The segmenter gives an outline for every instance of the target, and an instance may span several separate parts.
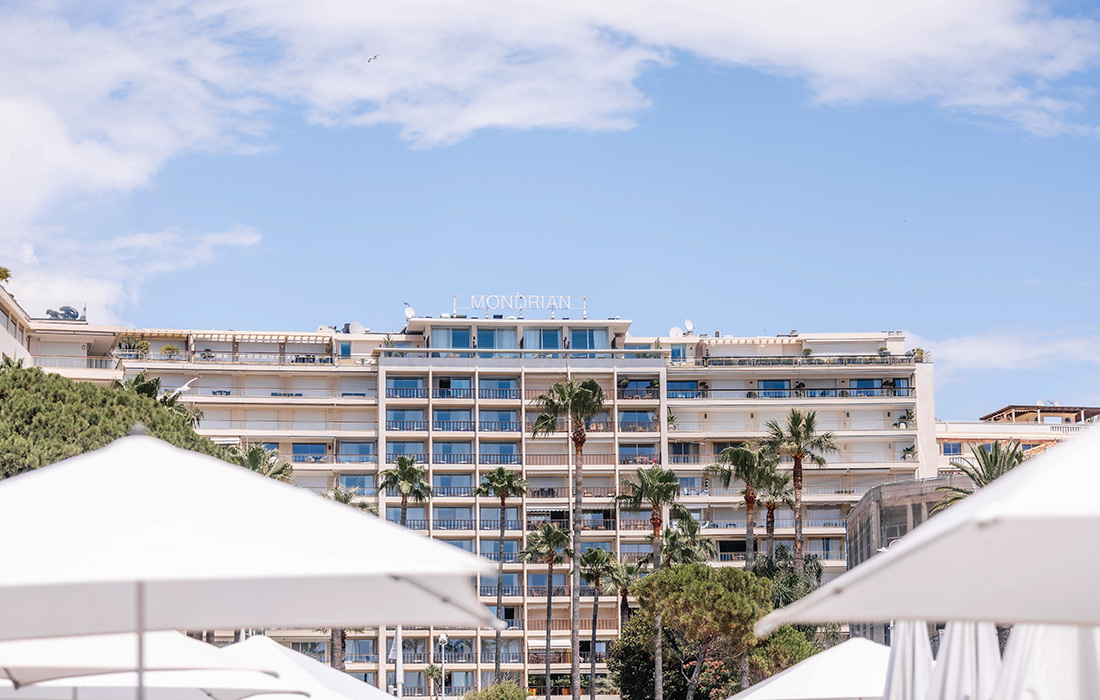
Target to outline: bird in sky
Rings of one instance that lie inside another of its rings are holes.
[[[368,63],[369,63],[379,58],[381,54],[376,54],[374,55],[368,59]]]

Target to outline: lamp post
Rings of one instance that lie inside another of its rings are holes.
[[[448,641],[448,637],[446,633],[442,633],[438,635],[437,639],[440,649],[440,672],[441,694],[445,700],[446,694],[445,657],[445,651]]]

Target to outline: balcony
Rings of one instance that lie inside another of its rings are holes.
[[[552,588],[553,597],[567,597],[571,594],[569,585],[555,585],[551,587],[545,586],[527,585],[527,595],[530,597],[547,597]],[[541,622],[541,627],[535,619],[528,619],[527,630],[545,630],[545,618]],[[566,630],[570,629],[569,621],[565,620],[566,626],[561,628],[555,627],[551,629],[562,629]]]
[[[527,656],[529,665],[534,666],[544,666],[548,659],[551,664],[567,664],[571,663],[571,651],[548,651],[541,650],[539,651],[529,651]]]
[[[428,422],[425,420],[387,420],[385,424],[386,430],[393,431],[413,431],[426,432],[428,429]]]
[[[388,452],[386,455],[386,459],[387,463],[395,463],[399,457],[404,457],[409,458],[418,463],[425,463],[427,455],[424,453],[412,453],[402,452],[398,453]]]
[[[483,519],[480,520],[480,530],[499,530],[500,526],[500,519]],[[512,520],[506,519],[504,522],[505,530],[524,530],[524,524],[522,520]]]
[[[378,459],[376,454],[340,454],[335,456],[336,463],[355,464],[372,464],[377,463]]]
[[[278,431],[286,433],[342,431],[355,432],[376,432],[377,426],[374,422],[366,421],[276,421],[252,420],[226,420],[204,419],[200,421],[200,430],[232,430],[239,431],[244,433]]]
[[[402,692],[403,696],[414,697],[424,697],[428,696],[428,686],[418,686],[403,684],[402,687]]]
[[[429,662],[429,654],[425,651],[403,651],[402,658],[405,663],[423,664]]]
[[[486,465],[518,465],[522,462],[519,454],[491,454],[481,453],[479,456],[479,463]]]
[[[473,530],[475,526],[476,521],[463,519],[456,520],[452,519],[435,519],[433,526],[435,530]]]
[[[676,360],[668,363],[672,365],[685,365],[719,367],[763,367],[786,366],[817,366],[830,365],[849,366],[856,365],[863,366],[886,365],[913,365],[922,360],[913,355],[873,354],[875,355],[821,355],[770,357],[718,357],[696,358],[692,360]]]
[[[346,490],[350,490],[357,496],[373,497],[377,495],[377,488],[374,486],[360,486],[358,487],[341,487]]]
[[[915,387],[853,388],[831,388],[771,389],[756,390],[750,389],[723,389],[675,390],[668,392],[668,399],[673,400],[742,400],[765,399],[814,399],[837,398],[890,398],[894,397],[911,398],[916,396]]]
[[[550,524],[554,525],[563,530],[568,530],[569,526],[569,520],[529,520],[527,523],[527,531],[538,531],[543,525]]]
[[[520,397],[520,392],[518,388],[508,389],[492,389],[482,388],[478,390],[479,398],[483,399],[498,400],[518,400]]]
[[[657,400],[660,396],[660,388],[626,388],[624,389],[618,389],[617,394],[618,399],[625,400]]]
[[[589,531],[600,531],[615,530],[615,519],[586,519],[582,521],[582,530]]]
[[[502,555],[505,563],[516,563],[520,561],[518,552],[504,552],[503,555],[497,552],[482,552],[481,556],[491,561],[496,562],[500,560]]]
[[[378,663],[378,654],[348,654],[344,657],[347,663]]]
[[[377,392],[373,390],[349,391],[322,389],[316,389],[242,388],[218,387],[196,387],[192,386],[187,394],[183,395],[184,398],[197,397],[277,398],[302,398],[309,399],[332,398],[377,398]]]
[[[433,422],[433,430],[438,431],[463,432],[471,432],[475,430],[475,421],[440,421],[438,420]]]
[[[660,429],[660,422],[656,421],[619,421],[619,432],[658,432]]]
[[[650,519],[640,519],[620,518],[619,525],[619,530],[636,531],[648,531],[652,529],[652,525]]]
[[[568,456],[564,454],[552,454],[548,455],[542,454],[527,454],[526,459],[529,466],[538,466],[564,465],[568,464]]]
[[[523,595],[524,591],[523,586],[510,586],[506,585],[501,587],[502,595],[506,597],[518,597]],[[493,585],[483,585],[479,587],[479,595],[486,597],[495,597],[497,594],[497,586]],[[522,624],[515,629],[523,629]],[[511,622],[522,622],[520,621],[508,621]]]
[[[587,651],[580,651],[580,656],[582,663],[590,663],[594,660],[597,663],[606,663],[606,652],[600,651],[593,652]]]
[[[472,496],[474,487],[470,486],[441,486],[437,487],[433,486],[432,491],[432,496],[447,497],[467,497]]]
[[[434,388],[432,391],[432,398],[437,399],[472,399],[475,391],[471,388]]]
[[[745,561],[746,556],[746,552],[720,552],[718,555],[718,561],[722,562]]]
[[[471,453],[444,453],[442,454],[432,454],[432,462],[436,464],[474,464],[474,455]]]
[[[587,486],[583,488],[583,495],[588,498],[613,498],[616,494],[616,489],[612,486]]]
[[[484,651],[481,654],[481,662],[484,664],[495,664],[498,655],[502,663],[523,663],[525,655],[521,652],[502,652],[498,654],[494,652]]]
[[[628,465],[647,466],[656,465],[661,463],[661,456],[658,454],[624,454],[620,453],[618,457],[618,463],[621,465]]]
[[[480,421],[479,428],[482,432],[520,432],[522,428],[522,423],[518,421]]]
[[[547,627],[547,621],[544,616],[533,615],[529,617],[527,629],[531,631],[545,631]],[[597,618],[596,630],[616,630],[620,621],[616,618]],[[551,631],[567,631],[572,629],[571,619],[550,619]],[[582,615],[579,629],[592,631],[592,620],[590,616]],[[557,595],[555,586],[555,596]]]
[[[651,552],[620,552],[619,559],[624,562],[636,564],[651,556]]]
[[[398,388],[388,387],[386,390],[386,398],[399,399],[428,399],[428,390],[425,388]]]
[[[272,352],[240,352],[204,350],[174,354],[170,356],[152,353],[142,356],[130,351],[116,351],[115,356],[124,361],[133,363],[166,362],[228,363],[233,364],[288,365],[335,365],[337,358],[329,354],[316,353]]]
[[[871,487],[855,487],[837,486],[835,487],[806,487],[803,492],[808,495],[834,495],[861,496],[871,489]]]
[[[405,526],[407,529],[416,530],[428,530],[428,520],[424,519],[408,519]],[[400,521],[399,518],[389,519],[388,517],[388,522],[400,525]]]
[[[527,497],[535,499],[548,498],[567,498],[569,494],[567,487],[532,487],[528,489]]]
[[[608,433],[613,431],[614,422],[608,421],[590,421],[585,424],[586,431],[590,433]]]
[[[442,654],[444,662],[449,664],[454,663],[476,663],[477,655],[474,651],[447,651]],[[437,653],[437,663],[439,660]]]
[[[119,359],[115,357],[81,357],[65,356],[37,355],[32,357],[34,366],[46,369],[77,369],[100,370],[117,370],[122,368]]]

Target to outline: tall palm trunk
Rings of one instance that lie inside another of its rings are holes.
[[[804,568],[803,553],[802,493],[803,485],[802,455],[795,454],[792,472],[792,481],[794,500],[794,528],[795,532],[794,555],[794,568],[797,573],[802,573]]]
[[[629,590],[628,588],[620,589],[620,635],[625,629],[629,614],[629,604],[628,600]]]
[[[403,528],[407,525],[407,518],[408,498],[408,494],[402,494],[401,501],[401,509],[400,524]]]
[[[546,630],[545,639],[546,644],[545,651],[545,697],[549,700],[552,686],[550,673],[551,669],[551,637],[552,615],[553,587],[553,554],[552,552],[548,562]]]
[[[654,700],[663,700],[663,632],[662,617],[659,613],[655,618],[654,671]],[[655,572],[661,568],[662,545],[661,530],[663,523],[661,508],[653,508],[651,512],[651,524],[653,531],[653,567]]]
[[[594,596],[590,653],[590,696],[591,700],[595,700],[596,688],[596,683],[595,679],[597,662],[596,657],[597,631],[598,616],[600,596],[600,578],[598,575],[594,577]]]
[[[584,422],[574,417],[572,428],[572,439],[575,451],[573,484],[574,496],[572,531],[571,602],[571,692],[574,700],[581,700],[579,644],[580,610],[580,560],[581,550],[580,546],[583,515],[583,447],[586,441]]]
[[[755,491],[751,485],[746,484],[744,497],[746,508],[746,558],[745,571],[751,571],[754,563],[755,537]]]
[[[498,555],[498,576],[496,594],[496,611],[498,616],[502,616],[503,593],[502,589],[504,568],[504,556],[503,547],[506,529],[505,522],[505,508],[506,496],[502,493],[500,497],[500,521]],[[501,671],[501,630],[497,629],[495,634],[496,646],[496,652],[494,664],[494,682],[499,684]]]
[[[330,630],[330,645],[329,659],[331,667],[340,671],[345,671],[345,642],[346,634],[344,629],[336,628]]]
[[[774,559],[774,543],[775,521],[775,506],[768,506],[766,513],[766,527],[767,555],[770,559]]]

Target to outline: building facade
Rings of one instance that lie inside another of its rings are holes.
[[[434,493],[429,502],[409,507],[409,528],[505,564],[504,603],[497,615],[509,623],[499,650],[489,630],[446,630],[449,641],[441,657],[437,629],[404,630],[405,694],[426,693],[425,664],[446,660],[448,695],[491,681],[495,655],[500,653],[504,670],[522,683],[541,673],[548,654],[556,675],[569,675],[570,602],[568,564],[548,579],[543,567],[518,561],[527,533],[547,522],[570,526],[572,451],[567,433],[532,438],[533,399],[564,378],[595,379],[606,393],[606,411],[591,421],[584,456],[583,548],[604,547],[624,560],[639,561],[648,551],[649,516],[617,508],[614,498],[638,467],[660,464],[679,475],[682,502],[719,549],[715,566],[743,565],[745,513],[737,485],[721,489],[707,480],[705,470],[728,445],[749,444],[793,408],[817,412],[820,429],[834,432],[839,448],[824,467],[806,468],[804,507],[806,551],[822,558],[829,579],[846,569],[845,521],[862,494],[882,483],[936,475],[938,465],[931,362],[906,348],[902,333],[797,333],[771,337],[731,337],[676,331],[662,337],[630,335],[630,321],[617,319],[517,318],[489,312],[482,317],[409,315],[405,326],[388,333],[370,332],[357,324],[302,333],[110,328],[75,321],[31,319],[0,289],[0,305],[17,326],[10,354],[49,370],[100,383],[147,372],[204,413],[199,432],[222,444],[262,442],[292,461],[298,486],[319,490],[347,486],[376,503],[383,518],[399,519],[399,499],[378,489],[379,473],[404,454],[427,466]],[[346,649],[348,670],[383,688],[392,683],[393,664],[386,661],[394,630],[366,630],[352,634]],[[590,646],[594,591],[581,589],[582,653],[585,664],[594,654],[602,674],[606,642],[618,635],[619,620],[615,596],[602,596],[595,620],[598,642]],[[506,540],[499,543],[500,503],[471,495],[483,472],[501,466],[517,470],[528,481],[528,492],[505,508]],[[324,655],[327,636],[314,630],[270,630],[269,634],[312,654]],[[793,543],[793,513],[778,512],[777,539]],[[495,606],[496,576],[479,581],[484,604]],[[550,649],[544,640],[549,587],[553,594]],[[288,526],[309,527],[288,514]]]

